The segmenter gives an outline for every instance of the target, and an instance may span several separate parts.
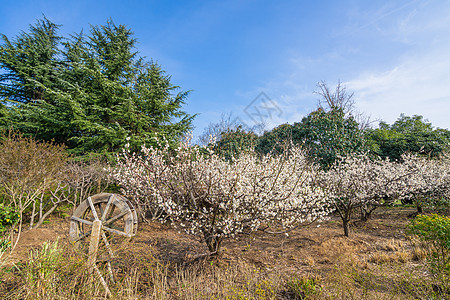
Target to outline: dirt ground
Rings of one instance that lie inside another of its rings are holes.
[[[430,277],[425,264],[426,252],[423,244],[418,244],[405,231],[415,211],[413,207],[378,208],[367,222],[354,222],[350,228],[350,237],[344,237],[340,218],[335,215],[326,221],[295,229],[287,235],[283,234],[273,235],[257,232],[250,236],[241,236],[223,241],[221,256],[213,260],[199,260],[208,252],[205,244],[197,238],[178,231],[169,224],[161,224],[157,222],[140,223],[135,237],[114,245],[115,257],[111,260],[115,276],[126,282],[133,270],[140,270],[139,285],[135,286],[138,292],[145,294],[153,287],[155,282],[165,283],[168,277],[174,283],[164,287],[164,291],[177,294],[172,299],[183,299],[184,290],[177,287],[184,280],[191,285],[199,285],[198,280],[209,283],[201,286],[191,287],[192,291],[200,290],[208,295],[215,289],[228,288],[227,295],[234,295],[246,290],[253,277],[253,288],[260,291],[264,285],[277,286],[281,290],[274,299],[298,299],[298,297],[282,293],[290,290],[288,285],[294,278],[318,278],[318,283],[328,295],[326,299],[415,299],[428,292],[420,292],[426,287],[422,280]],[[33,250],[39,250],[44,242],[57,240],[69,257],[79,255],[77,251],[73,251],[68,236],[70,217],[59,217],[55,215],[40,228],[24,231],[14,252],[8,256],[4,267],[25,266]],[[199,270],[190,280],[181,278],[185,272],[192,269]],[[4,282],[14,286],[20,283],[13,273],[11,279],[5,278]],[[161,274],[160,280],[155,281],[155,274]],[[159,267],[160,273],[154,273],[155,267]],[[312,299],[321,299],[322,295]],[[5,291],[10,289],[4,286]]]
[[[331,269],[341,259],[352,259],[360,263],[367,263],[375,260],[374,255],[388,255],[401,252],[403,248],[409,248],[408,238],[405,234],[405,228],[410,219],[410,215],[414,212],[414,208],[384,208],[374,212],[372,218],[364,223],[355,223],[351,228],[350,237],[344,237],[340,219],[334,215],[329,220],[293,230],[287,234],[273,235],[257,232],[250,237],[244,236],[224,241],[222,262],[242,261],[263,269],[278,269],[284,273],[294,273],[325,272]],[[147,253],[165,263],[186,264],[208,251],[206,247],[198,238],[180,232],[169,225],[153,222],[151,223],[140,223],[136,237],[126,243],[127,252]],[[54,217],[40,228],[22,232],[20,240],[16,249],[9,257],[8,264],[26,261],[31,249],[39,249],[44,241],[54,241],[58,239],[63,243],[68,243],[69,217],[63,218]]]

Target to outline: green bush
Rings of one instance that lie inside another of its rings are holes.
[[[11,245],[11,241],[9,239],[2,237],[4,232],[10,227],[17,223],[20,219],[20,215],[17,211],[17,210],[10,206],[4,206],[1,202],[0,205],[0,255],[6,251]]]
[[[437,198],[430,199],[428,204],[427,206],[435,212],[442,215],[450,215],[450,197],[435,197]]]
[[[20,215],[14,207],[8,206],[4,206],[4,204],[0,203],[0,233],[1,233],[7,230],[7,228],[15,224],[19,221]]]
[[[0,258],[1,256],[11,245],[11,241],[7,239],[1,239],[0,242]]]
[[[436,274],[443,274],[450,277],[450,217],[438,215],[439,214],[432,214],[430,215],[418,215],[411,223],[409,228],[411,233],[419,237],[421,240],[429,242],[431,253],[430,260],[429,260],[432,272]]]

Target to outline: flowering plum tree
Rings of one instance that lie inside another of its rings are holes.
[[[122,187],[127,195],[132,197],[139,207],[151,206],[159,208],[180,226],[185,228],[186,232],[200,236],[206,243],[211,254],[217,254],[224,238],[259,230],[274,233],[284,232],[302,224],[323,220],[331,210],[328,199],[322,188],[315,181],[318,171],[316,166],[309,163],[300,147],[292,147],[283,154],[276,156],[268,155],[260,157],[253,151],[245,152],[238,157],[227,160],[218,155],[210,148],[191,146],[189,138],[172,154],[168,147],[152,148],[142,147],[142,153],[138,154],[124,151],[119,160],[113,176]]]
[[[330,197],[343,222],[344,234],[349,236],[349,225],[354,209],[361,208],[363,213],[370,214],[372,208],[385,204],[389,200],[405,198],[414,198],[419,208],[421,201],[448,193],[449,185],[449,165],[442,160],[433,160],[415,155],[406,154],[401,157],[401,162],[394,162],[387,159],[372,159],[365,155],[353,155],[343,158],[328,171],[322,173],[322,184],[328,191]]]
[[[370,206],[377,206],[385,199],[391,199],[402,196],[405,191],[405,186],[404,181],[408,174],[405,171],[398,163],[387,160],[373,160],[364,154],[358,155],[354,154],[340,159],[329,171],[322,173],[322,185],[327,189],[332,202],[342,219],[345,236],[349,236],[349,224],[351,221],[353,211],[357,208],[367,209]]]
[[[431,159],[426,157],[408,154],[402,156],[402,166],[408,174],[412,174],[404,184],[404,188],[405,192],[404,197],[413,201],[417,208],[418,213],[423,213],[423,207],[426,206],[431,199],[442,198],[448,198],[450,189],[450,165],[448,157],[444,156],[439,159]]]

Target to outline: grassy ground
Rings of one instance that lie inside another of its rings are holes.
[[[111,262],[115,283],[108,283],[113,299],[450,299],[450,292],[444,282],[430,274],[426,265],[427,245],[416,241],[404,233],[414,208],[385,208],[375,212],[372,219],[364,223],[353,223],[350,237],[344,237],[339,219],[335,217],[324,223],[301,228],[291,232],[289,236],[257,234],[225,242],[222,255],[212,260],[200,259],[207,248],[193,237],[180,233],[169,226],[156,223],[140,224],[137,235],[133,240],[115,244],[115,256]],[[68,218],[55,218],[41,229],[25,232],[16,252],[5,258],[0,276],[0,299],[91,299],[105,297],[105,290],[96,276],[92,279],[86,266],[86,257],[76,252],[67,240]],[[107,278],[106,265],[99,263],[99,269]]]

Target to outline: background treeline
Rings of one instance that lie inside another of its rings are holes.
[[[54,142],[65,145],[70,153],[81,155],[118,152],[127,142],[132,150],[139,149],[142,144],[153,145],[155,135],[163,136],[173,145],[191,129],[193,116],[181,110],[189,92],[180,91],[158,64],[141,57],[135,47],[136,41],[130,29],[123,25],[115,25],[111,20],[100,26],[92,26],[87,34],[81,33],[63,37],[58,34],[59,26],[44,18],[31,25],[28,32],[21,32],[15,38],[0,35],[0,130],[6,131],[12,128],[37,140]],[[435,156],[443,152],[449,145],[450,133],[447,129],[436,129],[419,114],[411,117],[403,115],[392,125],[382,122],[375,130],[356,112],[352,93],[348,93],[340,83],[333,91],[323,82],[319,82],[317,93],[320,97],[319,108],[294,124],[283,124],[260,135],[235,122],[220,122],[207,128],[201,142],[206,143],[211,132],[217,137],[215,148],[228,158],[252,147],[261,154],[280,153],[287,140],[307,148],[311,157],[325,169],[329,168],[340,154],[369,152],[373,155],[398,160],[404,152],[412,152]]]
[[[351,112],[345,112],[345,108],[338,106],[327,107],[321,106],[298,122],[292,124],[284,123],[258,136],[255,132],[236,121],[229,118],[227,122],[221,122],[217,124],[211,124],[203,135],[207,135],[215,131],[221,132],[214,148],[228,159],[248,150],[254,150],[263,155],[270,153],[275,154],[281,153],[287,144],[301,145],[307,150],[311,160],[319,163],[324,170],[329,169],[339,157],[357,153],[367,153],[373,158],[390,159],[396,161],[401,160],[402,154],[413,153],[434,158],[448,150],[450,145],[450,131],[446,129],[434,128],[431,123],[420,115],[408,116],[403,114],[392,124],[381,121],[378,128],[369,127],[363,122],[358,122],[358,118]],[[227,125],[218,131],[218,125]]]

